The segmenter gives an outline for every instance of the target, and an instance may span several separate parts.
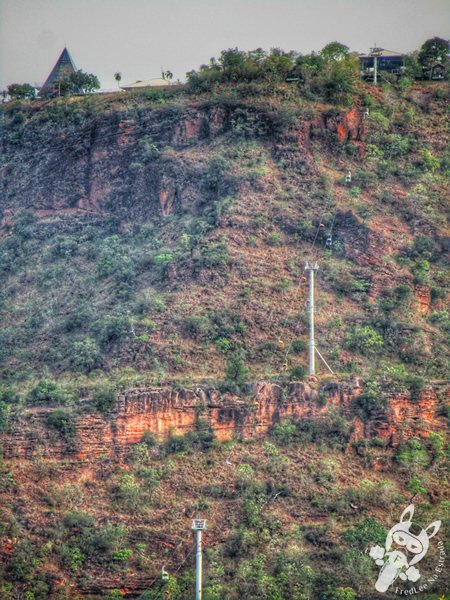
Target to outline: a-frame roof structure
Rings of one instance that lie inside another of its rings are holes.
[[[70,77],[71,74],[76,72],[76,68],[72,59],[66,47],[65,47],[45,82],[40,91],[41,95],[50,89],[51,89],[54,84]]]

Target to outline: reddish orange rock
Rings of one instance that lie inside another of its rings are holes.
[[[76,438],[74,444],[68,445],[55,430],[46,426],[46,419],[51,408],[36,407],[25,409],[18,419],[12,432],[4,435],[4,456],[10,458],[31,458],[38,454],[48,458],[71,457],[78,460],[88,460],[103,457],[122,460],[131,445],[141,442],[146,431],[150,431],[160,440],[166,439],[171,433],[182,434],[195,428],[199,409],[212,426],[219,441],[229,439],[236,434],[246,438],[267,433],[274,424],[286,418],[300,420],[322,417],[332,407],[348,415],[353,401],[362,391],[361,382],[356,379],[346,384],[328,383],[320,390],[303,382],[293,382],[284,387],[265,381],[256,382],[246,398],[241,398],[228,393],[222,394],[212,388],[199,388],[177,390],[170,388],[135,388],[119,395],[111,415],[105,416],[93,410],[76,419]],[[353,419],[353,440],[358,441],[369,436],[377,436],[396,446],[405,436],[426,435],[431,431],[443,430],[444,424],[437,414],[438,403],[435,391],[426,387],[415,403],[405,394],[397,394],[391,398],[385,413],[374,421],[362,422],[358,417]]]
[[[418,311],[422,314],[428,313],[430,309],[431,299],[430,291],[430,287],[426,285],[416,285],[414,290],[415,296],[418,302]]]

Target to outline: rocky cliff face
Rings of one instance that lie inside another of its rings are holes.
[[[234,118],[233,112],[240,109],[239,102],[235,107],[226,109],[222,107],[203,108],[171,106],[165,109],[138,109],[125,111],[103,112],[88,119],[81,109],[68,107],[64,122],[48,120],[37,104],[26,128],[13,129],[2,138],[2,151],[7,163],[3,170],[3,193],[0,206],[3,212],[3,228],[8,227],[16,210],[28,209],[44,220],[56,215],[89,218],[94,214],[104,217],[147,220],[156,215],[168,216],[175,210],[195,213],[204,200],[204,191],[199,188],[199,175],[202,171],[202,164],[183,159],[183,150],[202,142],[212,140],[229,129]],[[309,144],[312,137],[337,135],[340,143],[348,142],[358,143],[365,133],[360,109],[356,107],[347,113],[324,111],[320,117],[300,122],[293,133],[301,149],[310,154]],[[263,113],[257,116],[265,126],[269,117]],[[171,153],[163,152],[170,147]],[[36,149],[36,140],[41,142]]]
[[[362,392],[360,381],[355,380],[349,384],[329,384],[319,390],[315,384],[293,382],[286,387],[263,381],[254,384],[244,399],[227,393],[222,394],[213,388],[198,387],[192,389],[174,390],[170,388],[136,388],[120,394],[110,415],[106,417],[95,411],[91,411],[87,400],[82,415],[75,418],[76,436],[69,443],[45,422],[52,408],[30,408],[23,411],[13,429],[4,439],[4,455],[8,458],[32,458],[39,454],[44,457],[61,459],[68,457],[85,460],[102,456],[120,460],[125,457],[130,446],[142,441],[146,432],[152,432],[161,442],[173,434],[182,434],[194,429],[199,414],[211,424],[218,440],[227,440],[235,435],[245,438],[266,434],[273,425],[287,418],[297,421],[321,417],[334,407],[349,417],[353,400]],[[445,423],[438,415],[438,402],[435,390],[426,388],[415,403],[405,394],[397,394],[390,399],[386,412],[365,423],[358,418],[354,417],[352,438],[356,441],[378,435],[389,445],[397,445],[401,439],[418,435],[425,436],[431,431],[442,429]]]

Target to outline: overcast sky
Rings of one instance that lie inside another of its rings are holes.
[[[375,43],[383,48],[405,52],[415,50],[427,39],[434,36],[450,38],[450,0],[0,0],[0,89],[13,82],[43,83],[66,44],[77,68],[97,75],[104,89],[115,87],[113,73],[122,71],[122,84],[160,76],[161,67],[171,70],[176,78],[184,79],[186,72],[204,63],[224,49],[236,46],[243,50],[277,47],[307,53],[320,50],[328,42],[337,40],[357,51],[365,51]]]

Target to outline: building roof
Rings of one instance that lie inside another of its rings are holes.
[[[152,78],[154,79],[145,80],[143,81],[139,80],[133,83],[121,86],[120,87],[125,90],[130,89],[138,89],[150,87],[161,87],[177,85],[176,82],[161,78]]]
[[[384,49],[377,49],[376,56],[381,57],[402,57],[403,55],[402,53],[394,51],[392,51]],[[368,54],[362,54],[358,57],[360,58],[371,58],[375,55],[372,53]]]
[[[41,93],[56,83],[62,80],[69,78],[71,74],[76,72],[76,68],[72,59],[66,47],[63,50],[56,63],[46,80],[40,91]]]

